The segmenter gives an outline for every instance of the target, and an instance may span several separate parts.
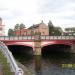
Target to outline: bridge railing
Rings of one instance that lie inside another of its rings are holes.
[[[75,39],[75,36],[41,36],[41,40],[66,40]]]
[[[2,42],[0,42],[0,47],[3,54],[6,58],[11,70],[11,72],[14,72],[15,74],[16,75],[23,75],[24,72],[23,71],[21,68],[19,68],[12,54],[8,49],[6,45]]]
[[[34,36],[0,36],[0,40],[33,40],[34,38]]]
[[[38,38],[34,36],[0,36],[0,41],[3,40],[8,40],[6,41],[11,40],[33,40]],[[65,39],[66,40],[75,39],[75,36],[40,36],[40,39],[43,40],[64,40]]]

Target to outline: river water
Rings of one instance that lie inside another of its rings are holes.
[[[69,55],[65,54],[50,54],[50,56],[45,57],[47,56],[31,56],[23,55],[24,54],[20,55],[20,57],[19,59],[17,55],[16,57],[22,64],[26,66],[33,75],[75,75],[75,54],[67,54]]]
[[[13,53],[13,54],[16,59],[17,60],[21,62],[21,63],[27,67],[27,68],[31,73],[31,75],[75,75],[75,54],[72,54],[68,52],[67,53],[63,52],[58,52],[60,51],[56,52],[55,51],[53,52],[45,52],[49,54],[44,55],[43,53],[41,56],[35,56],[28,54],[27,54],[23,52]]]

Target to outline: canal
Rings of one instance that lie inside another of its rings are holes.
[[[14,56],[16,59],[17,60],[27,67],[32,74],[35,75],[75,75],[75,54],[70,53],[70,46],[62,45],[55,45],[44,47],[43,46],[41,53],[43,54],[40,56],[33,56],[33,51],[31,47],[29,47],[13,45],[14,46],[8,46],[8,47],[12,52]]]

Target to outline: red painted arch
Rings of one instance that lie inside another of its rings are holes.
[[[56,40],[52,41],[46,41],[42,42],[42,47],[50,45],[59,44],[67,45],[71,46],[72,42],[70,41],[62,41],[64,40],[60,41],[54,41]]]
[[[33,48],[33,45],[32,44],[28,44],[28,42],[8,42],[4,43],[8,46],[9,45],[19,45],[28,46]]]

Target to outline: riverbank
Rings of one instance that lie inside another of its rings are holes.
[[[0,75],[3,75],[2,66],[0,63]]]
[[[0,50],[0,75],[13,75],[13,74],[10,70],[9,63],[8,65],[7,60],[4,56]]]
[[[25,66],[17,61],[18,66],[23,69],[24,73],[24,75],[36,75],[32,73],[30,69]]]

